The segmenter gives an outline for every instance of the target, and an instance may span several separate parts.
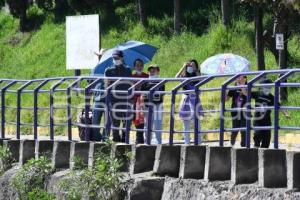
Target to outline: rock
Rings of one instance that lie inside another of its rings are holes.
[[[18,196],[16,191],[11,185],[11,181],[13,177],[17,172],[19,170],[19,166],[15,166],[4,173],[0,178],[0,200],[13,200],[17,199]]]
[[[128,192],[129,200],[141,200],[139,199],[148,200],[154,200],[161,199],[164,187],[164,178],[158,177],[148,177],[146,178],[136,179],[132,187]]]

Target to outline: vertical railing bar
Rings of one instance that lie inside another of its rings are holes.
[[[163,80],[159,82],[154,86],[150,89],[149,94],[149,102],[148,109],[147,124],[147,128],[146,141],[148,145],[151,145],[151,141],[152,127],[153,106],[153,99],[155,91],[157,91],[159,88],[160,87],[166,83],[166,81],[164,78]]]
[[[200,96],[199,98],[200,93],[200,89],[199,88],[209,82],[214,78],[213,76],[209,76],[195,85],[195,96],[196,94],[195,103],[195,108],[194,115],[195,113],[194,122],[194,139],[195,143],[194,144],[195,146],[199,145],[198,140],[199,137],[201,137],[201,130],[199,133],[199,121],[197,111],[198,113],[197,107],[198,109],[197,105],[198,105],[200,101]]]
[[[287,80],[287,78],[293,74],[294,74],[295,71],[291,70],[276,80],[275,83],[274,101],[274,148],[277,149],[279,148],[279,112],[280,106],[279,106],[280,88],[282,82],[286,80]]]
[[[169,145],[173,145],[174,134],[175,130],[174,131],[175,121],[175,116],[174,118],[175,112],[176,95],[178,91],[178,90],[189,83],[191,81],[188,79],[186,79],[177,86],[171,90],[172,95],[171,93],[171,100],[170,117],[170,122],[169,135],[170,133],[169,140]]]
[[[33,110],[34,114],[33,112],[34,128],[34,140],[37,140],[38,138],[38,134],[37,130],[38,124],[38,92],[43,86],[47,84],[49,80],[44,80],[43,82],[39,84],[36,88],[35,87],[33,92],[34,96],[34,103]]]
[[[226,89],[229,84],[230,84],[239,77],[241,76],[241,74],[237,74],[235,75],[229,79],[224,83],[222,84],[221,89],[221,101],[220,124],[220,129],[219,142],[219,146],[223,147],[224,145],[224,141],[225,123],[225,107]]]
[[[126,126],[125,139],[125,143],[129,144],[130,140],[130,126],[131,124],[129,119],[128,121],[129,117],[129,110],[126,114]],[[128,89],[128,94],[126,95],[131,96],[133,91],[133,90],[144,82],[145,82],[145,79],[144,78],[135,83]],[[132,111],[130,111],[131,115],[132,117]]]
[[[90,104],[91,104],[90,100],[91,94],[90,95],[90,90],[96,86],[96,84],[100,82],[103,78],[102,76],[102,78],[98,78],[95,80],[90,84],[86,87],[85,88],[85,119],[87,119],[89,118],[90,108]],[[91,128],[90,128],[87,120],[85,120],[85,126],[86,132],[85,137],[85,141],[90,141],[90,138]]]
[[[16,126],[16,139],[20,139],[20,135],[21,119],[21,108],[22,110],[21,103],[21,96],[22,90],[23,90],[30,85],[33,81],[28,81],[19,88],[17,90],[17,108],[16,113],[17,111],[16,116],[17,114],[16,119],[17,117]]]
[[[110,138],[109,137],[109,136],[111,128],[111,121],[110,117],[111,117],[109,113],[110,111],[110,96],[112,88],[119,83],[121,79],[116,80],[118,81],[113,82],[113,84],[109,85],[106,89],[106,97],[105,104],[106,102],[105,117],[106,120],[105,125],[105,136],[103,138],[104,141]],[[108,79],[108,80],[104,80],[105,81],[109,81],[110,77],[104,77],[107,79]]]
[[[262,73],[256,76],[251,80],[247,83],[247,93],[246,110],[246,147],[249,148],[250,148],[251,140],[251,96],[253,95],[251,95],[253,84],[266,75],[266,72],[262,72]]]
[[[71,92],[72,88],[79,83],[82,79],[83,78],[79,77],[67,88],[66,94],[67,92],[67,114],[68,118],[67,122],[68,130],[68,140],[71,141],[72,139],[72,118],[71,103],[72,105]]]
[[[54,125],[55,127],[54,120],[54,105],[53,107],[54,102],[54,98],[53,96],[56,88],[63,83],[66,79],[67,78],[63,78],[55,84],[50,88],[50,140],[54,140]]]
[[[5,93],[7,89],[17,83],[19,81],[13,81],[11,82],[7,85],[5,87],[1,88],[1,138],[5,139],[5,121],[6,123],[5,116]]]

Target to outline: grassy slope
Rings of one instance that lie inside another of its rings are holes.
[[[250,60],[252,64],[252,70],[256,70],[255,61],[255,54],[253,45],[254,29],[253,23],[246,22],[245,20],[236,20],[230,30],[226,30],[219,22],[212,22],[209,29],[203,34],[199,35],[186,31],[179,35],[166,36],[162,34],[155,34],[151,31],[143,29],[140,25],[134,23],[128,26],[126,31],[118,31],[115,29],[111,29],[102,35],[102,43],[104,48],[109,48],[121,42],[131,39],[147,42],[159,47],[159,50],[153,61],[161,66],[161,76],[166,77],[173,77],[181,66],[184,61],[191,58],[197,59],[200,63],[208,57],[217,53],[230,52],[244,56]],[[28,33],[22,34],[17,31],[18,24],[16,20],[6,14],[0,13],[0,77],[5,78],[11,78],[30,79],[44,77],[50,77],[72,75],[74,72],[65,70],[65,28],[64,24],[56,24],[52,22],[51,18],[47,19],[39,30]],[[202,95],[202,100],[204,104],[213,103],[213,105],[208,105],[204,108],[217,108],[219,101],[219,93],[207,93]],[[298,37],[294,36],[290,42],[290,52],[294,58],[300,58]],[[204,119],[204,123],[205,129],[210,128],[215,129],[219,122],[219,115],[213,115]],[[294,120],[281,119],[282,125],[291,125],[296,126],[299,118],[300,121],[300,114],[296,112],[292,112]],[[268,69],[276,69],[276,63],[270,52],[266,51],[266,64]],[[167,26],[171,20],[167,18],[162,20],[150,19],[150,25],[159,27]],[[288,104],[293,105],[300,105],[299,95],[295,91],[290,97]],[[32,116],[23,112],[23,120],[32,121]],[[47,114],[44,114],[44,118],[43,122],[48,122]],[[165,128],[167,128],[168,120],[168,115],[165,119]],[[219,85],[221,80],[215,82],[210,85]],[[24,98],[24,101],[30,103],[30,98]],[[226,120],[226,124],[230,127],[230,120]],[[66,115],[62,111],[59,115]],[[177,128],[182,128],[179,124]],[[46,101],[42,104],[47,105]]]

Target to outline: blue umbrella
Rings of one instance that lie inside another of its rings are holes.
[[[132,68],[133,66],[134,60],[139,59],[143,60],[144,64],[145,63],[149,62],[157,51],[157,48],[151,45],[142,42],[136,41],[128,41],[128,42],[118,45],[115,47],[106,51],[101,58],[101,59],[98,64],[93,71],[93,74],[104,74],[106,68],[107,68],[113,65],[112,54],[114,50],[119,50],[123,51],[125,65],[126,65]]]
[[[238,55],[230,54],[219,54],[206,59],[201,65],[201,73],[203,74],[207,74],[211,75],[216,74],[228,74],[242,72],[250,71],[250,62],[246,59],[245,58]]]

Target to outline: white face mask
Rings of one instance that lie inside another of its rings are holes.
[[[121,60],[117,60],[113,59],[113,64],[117,66],[118,66],[123,64],[123,61]]]
[[[136,70],[136,74],[141,75],[142,73],[142,71],[140,71]]]
[[[271,88],[262,88],[262,91],[264,95],[269,95],[271,92]]]
[[[149,76],[149,78],[158,78],[158,76],[156,75],[151,75],[153,76]]]
[[[191,74],[191,73],[195,72],[194,71],[193,67],[189,66],[187,68],[187,72]]]

